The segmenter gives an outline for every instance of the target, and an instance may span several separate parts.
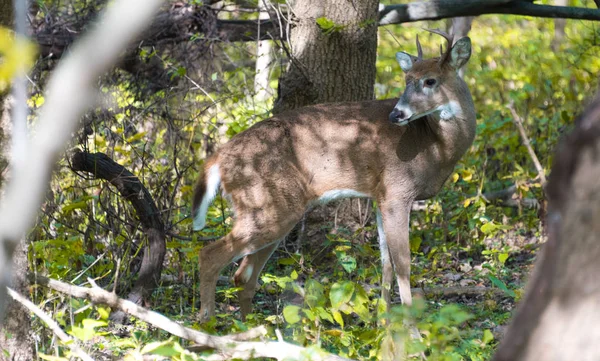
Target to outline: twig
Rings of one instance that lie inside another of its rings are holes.
[[[52,331],[71,351],[74,355],[86,361],[94,361],[89,355],[79,348],[73,338],[69,337],[52,318],[30,301],[9,287],[7,287],[8,294],[16,301],[18,302],[41,319]]]
[[[279,360],[290,359],[296,359],[308,351],[304,348],[290,343],[279,341],[251,342],[237,341],[235,336],[214,336],[183,326],[158,313],[145,309],[130,301],[121,299],[115,295],[96,286],[93,280],[89,279],[92,288],[81,287],[40,276],[30,275],[31,281],[78,298],[84,298],[98,304],[104,304],[127,313],[139,319],[174,335],[194,342],[200,346],[214,349],[216,353],[203,359],[210,360],[245,359],[265,357]],[[335,361],[348,361],[348,359],[324,352],[317,355],[311,352],[312,360]]]
[[[543,188],[547,182],[544,170],[532,146],[529,139],[523,126],[523,121],[516,111],[512,102],[506,107],[510,110],[513,117],[513,121],[517,127],[524,144],[527,149],[537,171]]]

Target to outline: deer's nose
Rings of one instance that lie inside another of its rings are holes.
[[[394,108],[392,112],[390,113],[389,118],[390,122],[397,124],[398,123],[404,123],[410,116],[409,112],[405,109],[402,109]]]

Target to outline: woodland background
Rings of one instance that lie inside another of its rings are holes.
[[[535,258],[548,234],[545,222],[548,196],[543,189],[560,138],[574,127],[574,120],[596,93],[600,68],[600,30],[597,22],[503,15],[484,15],[468,19],[409,22],[399,25],[376,26],[377,1],[307,1],[295,8],[294,27],[286,26],[290,5],[284,1],[189,1],[166,2],[149,28],[125,51],[116,67],[95,82],[99,91],[94,106],[81,118],[80,125],[54,169],[44,202],[15,262],[25,272],[87,287],[91,278],[97,285],[190,327],[211,333],[228,334],[269,326],[266,338],[276,338],[274,329],[280,330],[285,340],[304,346],[316,345],[342,357],[365,360],[383,359],[390,329],[400,330],[404,318],[415,319],[424,339],[408,341],[409,354],[425,352],[429,360],[490,360],[521,297]],[[438,55],[440,38],[421,29],[436,28],[466,33],[472,38],[473,54],[463,73],[476,104],[478,127],[475,142],[437,197],[415,205],[411,215],[412,285],[423,296],[413,309],[396,307],[391,328],[382,326],[378,284],[381,273],[372,201],[348,200],[312,210],[279,248],[263,272],[262,285],[254,301],[256,313],[245,323],[238,321],[236,288],[227,281],[235,268],[226,269],[217,297],[218,316],[212,323],[199,325],[194,317],[198,310],[197,254],[203,245],[227,233],[233,221],[226,203],[219,198],[209,210],[208,225],[201,233],[190,231],[192,187],[203,160],[229,138],[277,112],[319,102],[392,98],[401,95],[405,81],[394,56],[399,49],[416,55],[415,39],[418,34],[427,56]],[[151,355],[160,359],[194,360],[211,351],[181,348],[191,343],[105,306],[26,283],[20,291],[53,318],[94,359],[142,359]],[[27,121],[32,130],[44,105],[49,76],[79,34],[90,28],[107,3],[94,0],[73,1],[43,0],[32,2],[27,9],[30,40],[38,45],[27,80]],[[0,333],[1,359],[69,359],[73,353],[40,320],[12,303],[16,311],[7,314],[16,330]],[[9,176],[10,112],[9,84],[4,80],[4,115],[0,135],[4,156],[0,161],[1,181]],[[594,1],[574,0],[556,5],[597,9]],[[311,55],[304,59],[297,51],[301,42],[310,42]],[[15,346],[21,336],[28,341]],[[4,10],[4,20],[13,15]]]

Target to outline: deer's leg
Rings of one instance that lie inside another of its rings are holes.
[[[385,232],[383,226],[382,216],[378,207],[376,211],[376,216],[380,249],[382,268],[381,295],[382,299],[386,304],[387,311],[389,311],[391,306],[391,293],[393,290],[393,267],[391,262],[389,249],[387,244]]]
[[[252,309],[252,302],[257,286],[259,276],[266,263],[280,242],[275,242],[253,254],[246,256],[239,267],[234,276],[234,282],[237,287],[242,287],[243,289],[238,294],[239,299],[241,315],[242,320],[245,321],[247,314],[251,313]]]
[[[262,207],[246,214],[239,212],[233,230],[220,240],[208,245],[201,250],[199,270],[200,274],[200,296],[201,301],[200,318],[203,322],[215,315],[215,299],[216,283],[221,270],[235,260],[245,256],[250,255],[269,247],[274,248],[280,239],[284,237],[303,214],[303,209],[294,210],[282,208],[278,214],[277,210],[267,207]],[[265,258],[264,263],[268,257],[259,257],[260,261]],[[252,256],[251,260],[257,256]]]
[[[410,286],[410,274],[411,260],[409,240],[409,228],[410,202],[406,201],[398,201],[394,202],[380,202],[382,223],[384,230],[384,235],[392,265],[395,271],[402,304],[411,306],[412,300]],[[390,277],[391,270],[384,270],[384,277]]]

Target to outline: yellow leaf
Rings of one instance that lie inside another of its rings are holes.
[[[453,173],[451,177],[452,178],[452,182],[455,183],[459,180],[459,176],[458,173]]]
[[[466,170],[463,170],[462,173],[463,180],[467,182],[471,181],[473,175],[470,171]]]
[[[463,204],[464,209],[465,208],[469,206],[471,204],[472,200],[473,199],[469,198],[465,200]]]
[[[343,333],[341,330],[337,329],[330,329],[332,330],[328,330],[324,331],[325,334],[336,337],[340,337],[344,334]]]

